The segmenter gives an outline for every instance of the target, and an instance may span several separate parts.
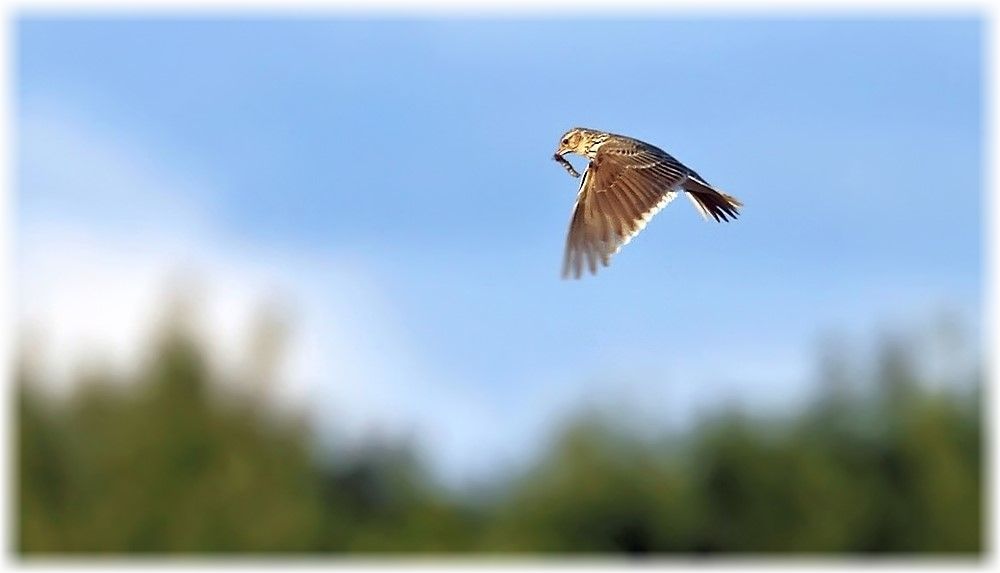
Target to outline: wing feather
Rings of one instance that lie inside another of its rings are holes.
[[[570,223],[563,266],[563,276],[578,278],[582,275],[584,260],[592,274],[596,273],[599,261],[603,266],[609,265],[610,257],[615,254],[645,227],[649,220],[677,195],[677,189],[692,172],[662,150],[628,138],[610,138],[600,149],[584,174]]]

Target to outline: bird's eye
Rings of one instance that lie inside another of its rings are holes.
[[[562,141],[562,144],[568,144],[569,141],[568,138],[564,138]]]

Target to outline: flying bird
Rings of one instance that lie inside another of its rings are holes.
[[[634,138],[586,128],[575,128],[564,133],[554,157],[574,177],[580,176],[564,156],[571,152],[589,158],[589,164],[584,174],[570,221],[562,272],[563,278],[580,278],[585,263],[591,274],[596,274],[598,263],[606,267],[613,256],[647,225],[650,219],[681,192],[685,193],[706,221],[710,216],[719,222],[737,218],[742,203],[737,199],[718,190],[694,171],[661,149]]]

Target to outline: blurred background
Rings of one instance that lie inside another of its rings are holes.
[[[110,17],[100,19],[22,12],[15,22],[15,268],[17,303],[15,546],[20,554],[225,552],[306,553],[936,553],[978,555],[982,550],[982,22],[975,18],[558,20]],[[665,149],[747,205],[737,223],[705,223],[686,201],[672,204],[597,277],[559,280],[564,238],[578,184],[550,159],[562,132],[575,125],[638,136]]]

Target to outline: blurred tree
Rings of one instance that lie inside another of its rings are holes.
[[[672,458],[660,456],[654,445],[624,434],[611,422],[582,414],[565,429],[543,462],[516,483],[509,502],[501,507],[491,533],[489,547],[494,551],[621,552],[634,554],[685,549],[686,531],[693,516],[683,502],[687,497],[680,469],[671,464]]]
[[[122,385],[118,391],[100,379],[83,382],[58,417],[72,429],[51,440],[51,431],[39,431],[29,424],[39,423],[28,392],[23,392],[22,417],[24,472],[53,473],[53,469],[33,467],[31,460],[40,455],[48,464],[61,463],[72,469],[67,480],[41,482],[27,474],[23,479],[42,491],[40,496],[55,506],[57,528],[66,530],[56,548],[63,551],[140,552],[195,551],[305,551],[318,549],[325,535],[319,480],[312,469],[306,440],[298,428],[277,425],[263,426],[240,410],[215,400],[209,391],[209,375],[204,360],[187,335],[179,332],[165,336],[152,362],[135,383]],[[25,550],[49,544],[51,537],[25,528],[21,546]],[[59,446],[56,454],[44,450]]]
[[[72,471],[69,465],[70,459],[65,448],[66,430],[58,424],[58,416],[46,408],[44,398],[39,395],[34,381],[28,372],[19,368],[17,390],[18,429],[17,434],[18,457],[17,462],[17,486],[19,490],[17,543],[21,551],[44,552],[58,551],[67,544],[64,512],[69,502],[67,498],[71,488]]]
[[[350,450],[322,451],[304,420],[274,412],[262,387],[276,359],[284,331],[255,337],[264,359],[258,372],[239,372],[249,383],[231,385],[246,392],[221,392],[221,374],[212,371],[188,322],[180,319],[165,326],[144,369],[125,381],[99,369],[86,373],[64,401],[45,395],[28,360],[17,365],[18,548],[22,553],[117,552],[414,552],[705,553],[979,553],[982,549],[982,452],[981,371],[971,372],[972,382],[927,385],[913,340],[887,336],[877,350],[867,390],[843,346],[834,345],[821,353],[816,400],[809,408],[781,417],[759,418],[735,409],[720,410],[686,433],[646,438],[612,414],[579,411],[524,473],[499,480],[486,497],[472,498],[447,491],[434,480],[411,444],[389,441],[371,442]],[[954,378],[970,371],[964,367],[947,370]]]

